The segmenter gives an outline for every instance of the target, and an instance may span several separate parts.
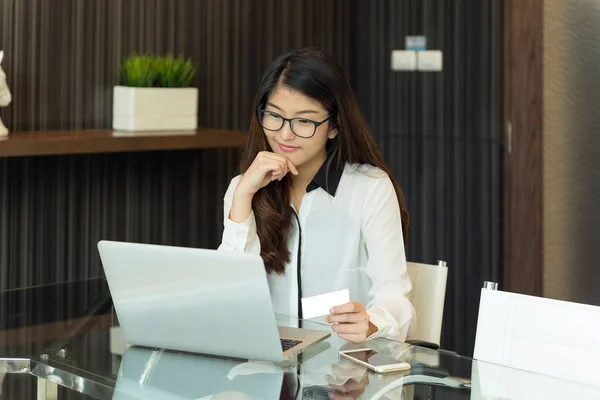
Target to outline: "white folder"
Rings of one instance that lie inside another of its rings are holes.
[[[534,373],[475,360],[472,369],[472,382],[470,400],[496,400],[500,399],[521,400],[555,400],[578,399],[600,399],[600,386],[593,386],[566,380],[551,376]]]
[[[474,353],[474,358],[478,360],[600,387],[600,307],[518,294],[482,288]]]

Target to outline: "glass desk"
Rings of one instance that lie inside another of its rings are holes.
[[[295,360],[279,365],[263,362],[241,361],[126,345],[116,317],[105,280],[100,278],[10,291],[0,292],[0,398],[39,399],[351,399],[533,399],[600,398],[600,387],[592,387],[481,362],[449,352],[432,350],[383,339],[372,340],[362,345],[411,364],[411,371],[386,375],[377,375],[338,356],[339,350],[358,347],[340,339],[334,334],[327,340],[309,349]],[[302,326],[310,329],[331,330],[327,324],[304,320]],[[299,321],[283,316],[277,316],[279,325],[295,326]]]

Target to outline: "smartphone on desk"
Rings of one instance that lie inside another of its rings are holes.
[[[364,348],[362,349],[346,350],[338,352],[340,356],[367,368],[377,373],[383,374],[392,372],[405,371],[411,368],[410,364],[402,362],[388,356],[379,353],[371,349]]]

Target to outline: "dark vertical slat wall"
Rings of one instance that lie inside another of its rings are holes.
[[[447,261],[449,269],[442,345],[470,355],[473,349],[480,289],[485,279],[500,282],[501,276],[501,106],[502,2],[494,0],[468,2],[459,0],[447,1],[428,0],[410,1],[356,1],[357,9],[353,14],[354,42],[351,66],[353,85],[364,113],[390,166],[405,193],[412,222],[409,231],[408,259],[432,264],[441,259]],[[443,72],[391,71],[390,56],[393,49],[404,49],[406,35],[426,35],[428,49],[443,51]]]
[[[13,95],[13,103],[0,114],[11,130],[106,128],[112,125],[112,87],[119,82],[118,66],[122,58],[133,53],[173,53],[191,57],[199,69],[192,85],[199,87],[199,126],[245,129],[250,116],[253,97],[264,69],[273,58],[284,50],[302,45],[318,46],[333,54],[346,66],[349,58],[349,8],[344,0],[312,1],[177,0],[134,0],[86,1],[0,0],[0,48],[5,50],[4,66]],[[99,239],[123,240],[215,248],[220,241],[222,196],[238,164],[240,150],[217,150],[39,157],[0,159],[0,288],[20,287],[38,283],[102,275],[96,248]]]
[[[364,113],[387,160],[405,192],[412,217],[408,255],[411,260],[426,262],[447,259],[450,269],[443,346],[471,353],[480,287],[483,279],[499,279],[500,212],[498,101],[500,15],[497,0],[468,3],[463,1],[271,0],[251,1],[239,0],[133,0],[85,1],[0,0],[0,47],[6,51],[4,66],[15,100],[0,115],[12,130],[111,127],[112,86],[118,82],[118,65],[121,58],[134,52],[181,53],[192,58],[199,68],[193,84],[199,88],[199,125],[210,127],[245,129],[250,115],[252,99],[264,69],[277,54],[292,47],[318,46],[333,54],[348,71]],[[0,288],[5,288],[102,274],[94,243],[102,238],[207,247],[219,245],[221,197],[240,157],[239,150],[187,151],[0,159]],[[444,71],[440,73],[394,72],[390,70],[390,50],[404,48],[404,35],[426,34],[429,48],[444,50]]]

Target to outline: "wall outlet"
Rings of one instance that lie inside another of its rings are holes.
[[[441,50],[430,50],[428,51],[421,51],[417,52],[417,69],[420,71],[442,71],[443,67],[443,58]]]
[[[417,56],[415,51],[397,50],[393,50],[391,56],[391,69],[394,71],[404,71],[413,70],[413,71],[417,69]]]

